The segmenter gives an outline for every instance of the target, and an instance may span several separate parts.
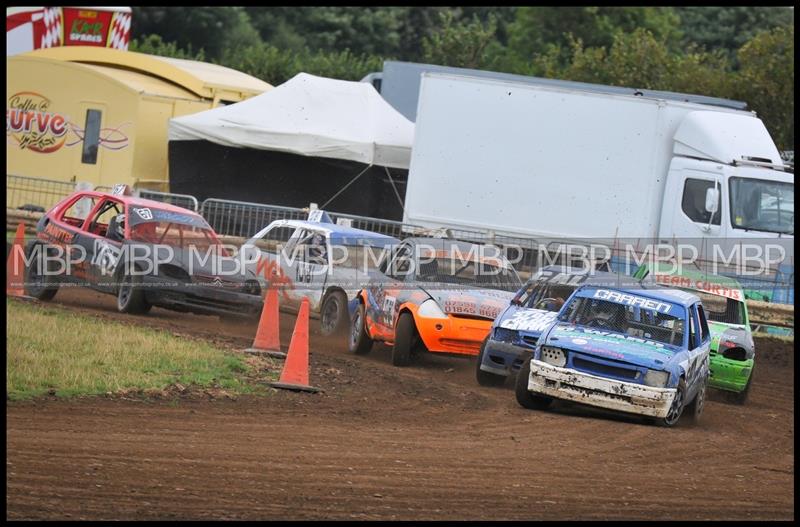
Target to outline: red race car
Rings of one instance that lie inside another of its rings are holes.
[[[26,248],[26,293],[41,300],[52,299],[62,284],[81,285],[117,296],[118,311],[128,313],[146,313],[154,305],[178,311],[221,316],[257,316],[262,306],[261,288],[255,277],[237,259],[230,257],[209,224],[196,212],[167,204],[126,195],[127,188],[115,188],[115,192],[79,191],[64,199],[44,215],[38,223],[36,238]]]

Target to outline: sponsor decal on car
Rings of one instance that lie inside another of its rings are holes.
[[[529,310],[519,309],[500,323],[500,327],[513,330],[534,331],[540,332],[545,330],[556,318],[557,312],[553,312],[540,310]]]
[[[607,300],[634,307],[654,310],[662,313],[667,314],[671,311],[672,306],[671,304],[645,298],[630,294],[603,289],[599,289],[594,292],[593,297],[598,299]]]

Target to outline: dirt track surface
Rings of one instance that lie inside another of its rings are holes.
[[[271,396],[216,400],[190,398],[161,401],[105,399],[45,400],[7,405],[7,518],[128,519],[564,519],[794,519],[794,450],[793,351],[790,345],[774,339],[758,340],[756,377],[746,406],[736,406],[713,392],[699,426],[683,422],[673,429],[656,428],[640,421],[564,403],[545,413],[519,408],[510,388],[481,388],[474,380],[471,360],[426,356],[410,369],[391,367],[388,348],[377,347],[367,357],[352,357],[341,343],[316,337],[312,320],[311,383],[325,390],[321,395],[277,392]],[[216,319],[154,310],[148,317],[121,317],[113,311],[114,298],[78,290],[59,292],[55,302],[100,316],[159,327],[234,348],[252,343],[255,325],[222,325]],[[282,340],[287,344],[295,316],[282,315]]]

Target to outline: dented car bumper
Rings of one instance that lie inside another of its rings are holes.
[[[538,360],[532,360],[530,366],[530,375],[528,385],[528,390],[535,393],[559,399],[566,400],[617,411],[661,418],[666,416],[676,394],[676,388],[659,388],[605,378],[566,368],[557,367]]]

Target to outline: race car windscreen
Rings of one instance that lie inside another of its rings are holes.
[[[416,278],[419,282],[452,284],[509,291],[515,291],[520,287],[521,283],[517,275],[507,264],[496,258],[479,258],[475,257],[467,259],[461,254],[452,252],[436,251],[435,257],[423,256],[419,260]]]
[[[676,346],[682,346],[684,336],[686,311],[682,306],[668,302],[647,299],[634,295],[604,290],[591,291],[585,296],[580,296],[580,291],[573,299],[558,320],[602,331],[608,331]],[[596,293],[598,297],[590,296]]]
[[[516,303],[526,308],[546,310],[549,311],[558,311],[563,305],[566,299],[571,295],[575,288],[574,286],[559,284],[549,284],[545,282],[534,282],[528,284],[525,290],[516,298]]]

